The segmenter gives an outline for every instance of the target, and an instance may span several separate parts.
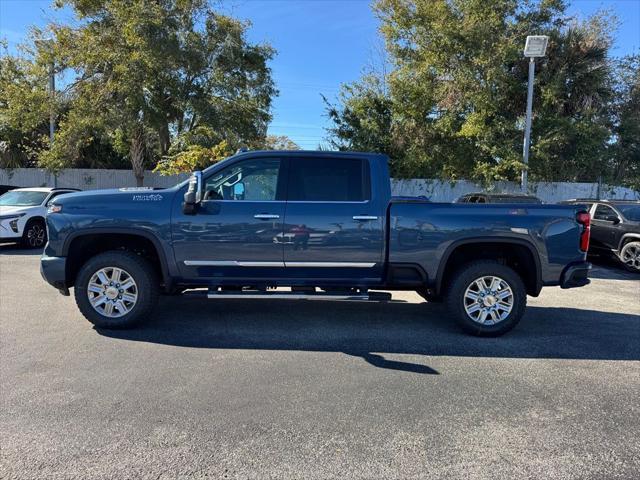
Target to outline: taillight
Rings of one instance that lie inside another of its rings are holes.
[[[578,213],[576,218],[578,223],[584,226],[580,235],[580,251],[587,252],[589,247],[590,233],[590,222],[591,218],[589,213],[584,211]]]

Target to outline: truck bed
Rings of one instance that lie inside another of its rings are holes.
[[[489,242],[502,242],[513,241],[530,249],[535,258],[540,258],[542,285],[557,285],[563,270],[567,265],[584,259],[584,254],[579,248],[581,227],[576,221],[576,214],[583,209],[579,206],[553,205],[431,203],[422,198],[401,197],[391,199],[388,211],[389,232],[388,259],[390,263],[410,263],[419,265],[430,279],[436,279],[439,269],[453,249],[462,245],[471,245]]]

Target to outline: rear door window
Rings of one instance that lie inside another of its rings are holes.
[[[309,201],[320,202],[325,201],[348,202],[359,202],[371,200],[370,174],[368,161],[356,158],[294,158],[290,160],[288,186],[288,201]]]
[[[594,220],[603,220],[608,221],[612,217],[618,217],[618,216],[614,209],[606,205],[598,204],[594,216]]]

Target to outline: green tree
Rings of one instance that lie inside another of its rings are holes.
[[[210,8],[206,0],[58,0],[59,6],[69,6],[79,21],[72,25],[50,25],[55,40],[52,54],[58,69],[73,72],[67,91],[68,104],[66,112],[60,114],[58,129],[53,148],[40,151],[39,164],[54,170],[73,164],[92,147],[109,146],[117,153],[128,158],[139,185],[143,182],[144,168],[163,158],[169,161],[178,153],[170,148],[176,139],[185,151],[192,146],[183,143],[188,133],[202,127],[208,129],[208,142],[218,145],[223,141],[232,146],[263,141],[270,118],[271,98],[277,94],[267,64],[275,52],[267,45],[251,44],[246,37],[248,24],[217,13]],[[46,52],[38,51],[34,63],[39,64]],[[13,99],[12,103],[24,106],[24,102]],[[35,30],[35,38],[42,34]]]
[[[299,144],[297,144],[286,135],[267,135],[265,139],[263,144],[257,147],[266,150],[300,150]]]
[[[8,54],[6,44],[4,41],[0,45],[3,51],[0,57],[0,168],[13,168],[33,166],[37,165],[37,153],[48,146],[48,124],[50,108],[54,108],[51,104],[49,95],[46,89],[48,78],[48,70],[42,63],[30,62]]]
[[[370,71],[361,80],[344,86],[339,95],[339,105],[334,105],[323,95],[329,119],[333,122],[333,126],[329,129],[330,136],[328,141],[331,146],[340,150],[347,149],[387,153],[392,152],[394,147],[391,130],[393,109],[392,101],[384,87],[386,79],[376,72]]]
[[[625,57],[618,62],[616,66],[614,114],[614,123],[615,141],[611,149],[613,160],[612,170],[614,181],[628,185],[640,190],[640,55],[636,54]]]
[[[569,22],[565,15],[565,4],[560,0],[525,1],[501,0],[488,3],[482,0],[378,0],[373,8],[379,17],[392,69],[383,77],[367,74],[360,81],[344,87],[338,106],[329,105],[328,114],[333,123],[329,131],[334,145],[344,149],[365,147],[390,154],[393,174],[397,176],[436,177],[451,179],[470,178],[486,182],[518,178],[521,162],[527,78],[527,60],[523,58],[522,50],[526,36],[532,32],[551,36],[547,59],[537,61],[532,144],[530,167],[533,179],[582,179],[606,165],[610,125],[609,107],[611,95],[607,57],[610,40],[605,18],[598,16],[586,22]]]
[[[531,160],[531,178],[552,181],[596,181],[601,174],[607,180],[609,159],[609,146],[612,135],[611,119],[613,95],[612,72],[608,51],[612,43],[608,25],[611,21],[605,16],[598,15],[581,24],[575,24],[559,32],[553,31],[547,55],[540,65],[536,91],[538,98],[534,105],[536,112],[533,125]]]
[[[190,130],[184,131],[177,136],[171,146],[167,155],[159,162],[154,170],[164,175],[171,175],[191,172],[195,170],[201,170],[233,154],[232,146],[225,140],[220,140],[220,135],[212,127],[201,125]]]

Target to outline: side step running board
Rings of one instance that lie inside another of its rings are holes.
[[[212,299],[281,299],[304,300],[344,301],[370,301],[385,302],[391,300],[391,294],[384,292],[374,292],[346,294],[318,293],[311,293],[268,291],[245,291],[239,292],[211,291],[207,293],[207,298]]]

